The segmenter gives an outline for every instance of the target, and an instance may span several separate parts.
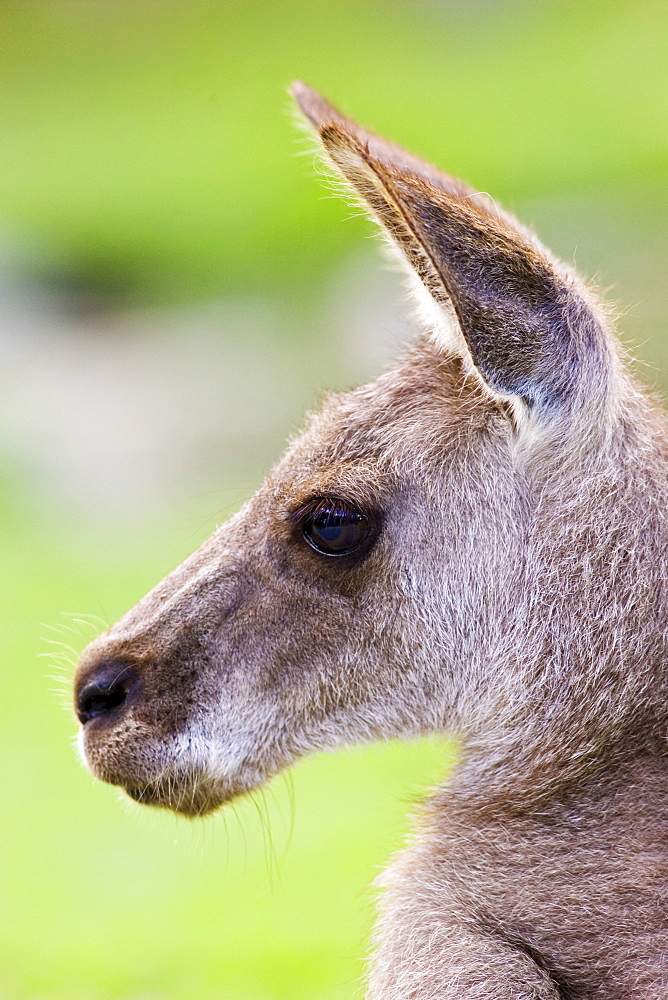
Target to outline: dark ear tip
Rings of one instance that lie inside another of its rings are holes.
[[[326,123],[340,120],[341,116],[337,109],[332,105],[319,93],[298,79],[291,84],[290,91],[299,108],[308,120],[319,130]]]
[[[289,87],[289,91],[296,101],[300,103],[303,97],[313,93],[312,88],[309,88],[302,80],[293,80]]]

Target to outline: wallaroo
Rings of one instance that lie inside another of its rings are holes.
[[[609,313],[586,284],[492,200],[349,120],[305,85],[293,91],[331,163],[381,227],[409,270],[421,314],[415,340],[397,365],[368,385],[329,399],[240,512],[83,653],[75,685],[85,760],[98,778],[123,787],[134,800],[200,816],[255,787],[309,751],[350,742],[457,732],[462,756],[450,780],[424,803],[413,840],[387,872],[367,995],[370,1000],[555,1000],[666,1000],[668,993],[668,441],[667,422],[626,368]]]

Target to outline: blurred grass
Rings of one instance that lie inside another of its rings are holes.
[[[622,323],[644,357],[668,363],[662,325],[665,314],[667,4],[654,0],[493,2],[395,2],[300,0],[270,3],[202,0],[37,0],[0,6],[0,233],[4,268],[106,306],[180,303],[216,296],[265,295],[289,304],[294,336],[303,338],[326,275],[369,230],[319,188],[288,119],[285,86],[296,75],[318,87],[364,122],[491,192],[535,225],[546,242],[607,285],[633,308]],[[170,1000],[182,997],[246,1000],[352,997],[371,920],[367,885],[406,830],[405,802],[447,765],[453,751],[428,744],[374,748],[309,760],[294,771],[295,829],[284,861],[267,863],[267,824],[279,856],[289,835],[289,792],[281,781],[267,795],[266,824],[251,801],[198,826],[136,808],[120,809],[116,796],[76,766],[70,744],[76,727],[51,692],[48,637],[80,648],[85,630],[70,632],[65,610],[115,619],[207,535],[199,514],[186,509],[103,528],[52,505],[52,497],[8,474],[0,494],[1,642],[4,683],[0,714],[3,759],[0,900],[0,996],[9,1000]]]
[[[291,294],[297,283],[309,286],[360,236],[360,224],[338,225],[341,207],[314,194],[310,161],[294,164],[294,154],[302,147],[287,119],[286,84],[298,74],[366,122],[512,204],[527,195],[657,178],[665,169],[668,144],[665,47],[668,7],[659,0],[500,2],[378,2],[374,0],[293,0],[263,4],[212,0],[127,0],[10,2],[0,8],[0,87],[2,92],[0,142],[0,220],[27,256],[26,263],[54,281],[142,300],[169,301],[267,286]]]

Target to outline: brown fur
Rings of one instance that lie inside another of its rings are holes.
[[[331,159],[410,265],[424,310],[421,330],[403,360],[372,384],[328,400],[247,505],[85,653],[78,671],[77,692],[86,761],[98,777],[123,786],[135,799],[199,815],[256,786],[306,752],[351,741],[457,731],[463,757],[452,779],[424,808],[413,842],[389,871],[368,991],[370,1000],[438,1000],[442,998],[654,1000],[668,996],[668,704],[667,696],[668,434],[664,419],[626,371],[608,316],[591,291],[514,220],[486,198],[351,122],[301,83],[294,91]],[[303,538],[304,510],[331,496],[367,511],[378,535],[366,552],[334,558],[314,551]]]

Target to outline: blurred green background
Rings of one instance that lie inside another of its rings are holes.
[[[286,85],[302,77],[361,120],[497,197],[626,308],[620,326],[645,379],[662,391],[668,386],[668,345],[660,318],[666,315],[667,5],[661,0],[397,0],[246,2],[238,0],[5,0],[0,9],[0,525],[2,604],[0,963],[0,996],[5,998],[330,1000],[357,995],[372,912],[371,880],[406,835],[408,805],[446,769],[453,751],[431,743],[377,747],[310,759],[258,796],[197,825],[120,803],[114,790],[94,783],[76,761],[66,684],[76,653],[105,621],[113,621],[249,495],[322,389],[348,386],[381,370],[405,334],[407,311],[396,274],[384,268],[368,225],[333,197],[316,177],[311,149],[291,123]]]

